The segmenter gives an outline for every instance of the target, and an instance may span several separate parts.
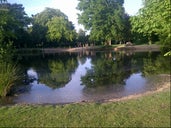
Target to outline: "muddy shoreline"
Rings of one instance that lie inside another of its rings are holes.
[[[125,101],[129,100],[136,99],[146,96],[148,96],[154,94],[159,93],[163,91],[170,91],[171,87],[170,82],[165,82],[164,84],[157,88],[153,90],[148,91],[136,94],[132,94],[132,95],[125,96],[118,98],[101,99],[99,100],[86,100],[75,102],[58,103],[40,103],[36,104],[32,103],[34,104],[30,103],[18,103],[14,104],[0,105],[1,106],[10,106],[17,105],[17,106],[19,105],[26,106],[24,105],[28,106],[26,105],[45,106],[50,105],[54,106],[58,105],[61,106],[69,104],[82,104],[97,103],[104,104],[102,103],[107,103],[118,102]]]

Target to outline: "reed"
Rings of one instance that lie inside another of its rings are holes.
[[[10,63],[0,62],[0,96],[6,96],[9,92],[12,86],[14,86],[17,81],[21,80],[22,75],[21,74],[19,69],[20,68],[16,66],[18,65],[14,65]]]

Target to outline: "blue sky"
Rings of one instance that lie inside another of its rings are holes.
[[[68,16],[69,20],[72,21],[75,26],[77,30],[83,26],[79,25],[78,26],[77,19],[77,14],[80,11],[76,10],[76,5],[77,7],[78,1],[76,0],[8,0],[9,3],[12,3],[23,4],[24,8],[25,6],[25,11],[30,17],[32,13],[33,14],[36,14],[44,10],[45,7],[49,7],[59,9]],[[131,15],[135,15],[142,6],[142,0],[125,0],[124,6],[127,13]]]

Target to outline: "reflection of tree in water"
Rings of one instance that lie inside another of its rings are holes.
[[[87,57],[78,57],[79,62],[83,65],[84,64],[86,63]]]
[[[153,58],[150,54],[149,57],[144,59],[143,60],[144,64],[143,71],[142,71],[144,76],[149,76],[159,74],[170,74],[170,57],[165,57],[162,55],[157,56],[156,60],[155,58],[154,60]]]
[[[156,71],[161,73],[161,70],[164,71],[164,70],[169,71],[169,59],[166,61],[163,56],[157,58],[157,60],[156,61],[156,56],[160,53],[147,53],[149,52],[144,53],[128,54],[121,52],[116,53],[112,52],[105,52],[103,53],[96,53],[96,55],[97,57],[92,58],[92,63],[93,65],[91,69],[88,69],[86,75],[81,78],[82,82],[82,84],[88,87],[104,86],[109,85],[123,85],[125,84],[125,80],[133,73],[145,71],[146,72],[145,74],[149,73],[151,69],[151,67],[155,68],[155,69]],[[146,58],[149,58],[149,55],[152,60],[152,62],[151,63],[147,62],[143,64],[143,60],[146,60]],[[157,66],[158,68],[157,70],[156,68]],[[162,65],[161,63],[162,61]],[[154,64],[155,62],[155,66]]]
[[[123,57],[117,57],[120,59],[115,58],[116,55],[112,55],[115,53],[106,53],[104,54],[100,54],[98,58],[97,56],[96,59],[92,59],[92,64],[93,64],[92,68],[87,70],[87,74],[81,78],[82,82],[82,84],[87,86],[89,87],[102,86],[114,84],[120,84],[125,85],[124,80],[130,76],[131,72],[131,60],[128,59],[128,56],[126,59],[123,55]]]
[[[78,63],[77,58],[83,65],[86,61],[86,57],[90,57],[92,61],[92,68],[87,70],[87,74],[86,75],[82,77],[82,84],[88,86],[86,87],[91,87],[103,85],[116,85],[116,84],[120,85],[120,84],[124,85],[124,81],[133,73],[137,72],[141,72],[143,68],[143,60],[150,57],[151,55],[152,61],[153,63],[157,63],[152,59],[156,59],[156,54],[150,53],[152,54],[146,53],[127,54],[120,52],[116,53],[112,52],[105,52],[101,51],[103,52],[96,52],[92,55],[93,54],[83,54],[82,56],[78,56],[78,53],[74,53],[70,54],[68,53],[50,54],[46,54],[43,56],[38,56],[22,57],[22,59],[20,62],[22,66],[23,64],[24,69],[26,70],[31,67],[35,69],[38,74],[39,80],[40,82],[45,84],[48,86],[55,88],[62,86],[63,86],[70,81],[71,77],[71,74],[76,71],[75,70],[78,65]],[[158,61],[159,62],[165,63],[165,60],[162,60],[162,56]],[[164,66],[160,66],[160,70],[165,67],[169,65],[170,64],[166,64],[166,66],[162,65]],[[146,64],[147,66],[150,64]]]
[[[75,70],[78,65],[77,60],[73,58],[69,59],[65,62],[61,60],[49,60],[49,63],[48,63],[50,71],[49,73],[41,74],[40,73],[39,80],[39,81],[53,88],[56,88],[61,86],[65,86],[65,84],[67,84],[71,79],[71,74],[76,71]]]
[[[31,67],[32,68],[37,72],[38,76],[38,81],[41,83],[45,84],[50,87],[55,88],[62,86],[63,86],[70,81],[71,77],[71,74],[76,71],[75,70],[78,65],[77,58],[77,54],[62,53],[59,53],[55,54],[47,54],[41,55],[43,54],[37,55],[26,55],[22,56],[21,54],[20,64],[22,65],[23,71],[26,75],[27,70]]]

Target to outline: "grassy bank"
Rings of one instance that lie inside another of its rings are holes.
[[[104,126],[111,127],[138,127],[170,127],[170,93],[169,89],[164,91],[153,94],[135,99],[117,102],[109,103],[111,102],[105,103],[85,103],[79,104],[57,105],[18,105],[12,106],[0,107],[0,127],[7,127],[11,126],[16,127],[54,127],[52,126],[59,127],[67,126],[78,127],[85,127],[83,126],[90,127],[90,126],[97,127],[99,126],[104,127]]]

